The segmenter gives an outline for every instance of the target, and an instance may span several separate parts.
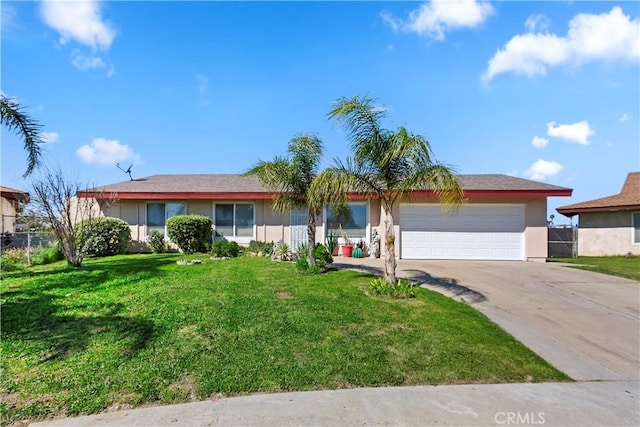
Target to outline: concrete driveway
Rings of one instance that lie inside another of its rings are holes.
[[[426,287],[468,302],[542,357],[575,380],[584,381],[602,380],[635,381],[640,380],[640,284],[634,281],[580,270],[553,263],[482,261],[428,261],[398,260],[398,276],[418,280]],[[338,266],[361,269],[380,274],[384,268],[382,259],[352,259],[335,258]]]

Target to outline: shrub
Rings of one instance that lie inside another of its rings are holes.
[[[317,266],[320,268],[326,268],[326,265],[333,263],[333,258],[331,253],[327,247],[321,244],[317,244],[313,252],[313,256]]]
[[[260,254],[263,256],[269,256],[273,253],[274,243],[272,242],[264,242],[255,240],[251,240],[246,250],[247,253]]]
[[[321,244],[316,244],[313,254],[315,265],[311,266],[308,264],[307,257],[308,250],[306,245],[300,245],[298,248],[298,256],[296,263],[297,270],[302,273],[311,274],[317,274],[326,271],[326,266],[334,261],[327,247]]]
[[[148,245],[152,251],[152,252],[157,253],[162,253],[167,252],[167,248],[168,249],[164,234],[156,230],[154,230],[149,233],[147,237],[147,241]]]
[[[396,283],[392,284],[387,283],[385,279],[380,277],[375,279],[370,282],[370,290],[376,295],[382,295],[397,299],[404,299],[415,298],[415,292],[414,285],[409,280],[403,279],[398,280]]]
[[[202,215],[177,215],[168,219],[166,223],[168,237],[184,253],[207,252],[212,243],[212,222],[210,218]]]
[[[43,265],[52,263],[64,259],[64,256],[59,249],[59,245],[55,244],[50,246],[44,247],[36,247],[33,251],[31,257],[31,265]]]
[[[274,247],[272,258],[273,260],[286,261],[290,260],[291,256],[289,245],[281,240]]]
[[[302,258],[306,258],[308,255],[308,246],[306,243],[303,243],[299,244],[295,253],[296,260],[297,259]]]
[[[84,221],[79,224],[76,231],[76,237],[83,253],[91,254],[97,256],[109,256],[124,253],[131,239],[131,233],[128,223],[118,218],[106,217],[102,218],[96,218],[89,221]]]
[[[224,257],[233,258],[237,257],[239,254],[241,249],[239,245],[234,241],[222,240],[217,240],[213,245],[211,252],[212,256],[220,258]]]
[[[0,259],[0,271],[12,271],[24,269],[26,266],[27,259],[26,256],[26,252],[24,249],[16,248],[10,248],[4,250]]]

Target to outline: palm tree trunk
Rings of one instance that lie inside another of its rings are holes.
[[[308,239],[308,250],[307,259],[309,266],[315,266],[315,261],[313,256],[313,252],[315,248],[316,223],[314,211],[309,208],[307,229]]]
[[[392,206],[385,204],[385,218],[384,222],[385,226],[385,243],[386,247],[385,258],[385,278],[388,284],[393,284],[397,281],[396,274],[395,243],[395,238],[394,225],[392,211]]]

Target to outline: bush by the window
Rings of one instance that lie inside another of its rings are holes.
[[[118,218],[108,217],[101,217],[83,221],[78,225],[76,238],[77,237],[84,253],[99,256],[109,256],[124,253],[131,239],[131,234],[129,224],[125,221]]]
[[[177,215],[168,219],[166,223],[167,233],[170,240],[184,253],[207,252],[212,243],[212,222],[210,218],[202,215]]]
[[[213,257],[220,258],[233,258],[237,257],[240,253],[241,248],[237,243],[233,241],[223,240],[219,240],[214,243],[211,252]]]
[[[263,256],[269,256],[273,253],[274,243],[272,242],[264,242],[255,240],[251,240],[248,247],[246,249],[246,253],[260,254]]]
[[[298,246],[298,256],[296,263],[297,270],[302,273],[311,274],[317,274],[326,271],[327,265],[333,262],[333,258],[329,252],[328,248],[321,244],[316,244],[313,252],[313,256],[315,263],[314,267],[309,265],[307,259],[308,248],[305,244]]]
[[[163,253],[167,251],[167,244],[165,238],[163,234],[157,230],[152,230],[147,237],[147,241],[148,245],[152,251],[152,252],[157,253]]]

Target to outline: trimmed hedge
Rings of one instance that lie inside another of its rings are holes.
[[[210,218],[202,215],[177,215],[168,219],[166,225],[168,238],[184,253],[206,252],[211,248],[212,242],[212,222]]]
[[[110,256],[125,253],[128,245],[131,239],[131,234],[129,224],[125,221],[117,218],[109,217],[103,217],[81,222],[78,226],[76,235],[84,253],[101,257],[104,256]]]

